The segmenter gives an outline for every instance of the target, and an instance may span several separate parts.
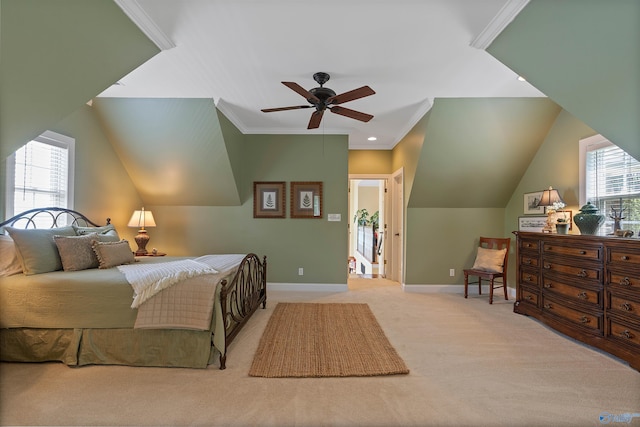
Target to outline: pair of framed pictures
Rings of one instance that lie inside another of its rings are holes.
[[[286,218],[286,182],[254,182],[254,187],[253,214],[254,218]],[[323,217],[322,206],[322,182],[290,182],[290,218],[315,218],[319,219]]]

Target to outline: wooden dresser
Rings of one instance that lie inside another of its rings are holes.
[[[513,232],[517,237],[516,253],[517,257],[516,275],[517,283],[514,312],[531,316],[562,333],[612,354],[626,361],[636,370],[640,370],[640,239],[576,235],[561,235],[526,232]]]

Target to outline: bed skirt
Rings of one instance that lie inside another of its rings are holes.
[[[0,360],[10,362],[35,362],[60,361],[70,366],[97,365],[124,365],[133,366],[205,368],[216,360],[217,350],[211,345],[211,331],[205,331],[166,329],[59,329],[10,328],[0,330]]]

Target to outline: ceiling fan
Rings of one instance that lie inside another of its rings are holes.
[[[262,112],[271,112],[309,108],[314,108],[317,110],[312,113],[307,129],[314,129],[319,127],[321,120],[326,109],[337,114],[364,122],[371,120],[374,116],[337,105],[350,101],[376,94],[369,86],[364,86],[338,95],[331,89],[323,86],[330,78],[329,73],[318,72],[313,75],[314,80],[321,86],[311,89],[308,91],[295,82],[281,82],[286,86],[306,98],[310,105],[303,105],[277,108],[261,109]]]

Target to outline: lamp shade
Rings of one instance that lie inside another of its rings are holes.
[[[142,210],[135,210],[128,224],[129,227],[135,227],[139,228],[143,230],[147,227],[155,227],[156,225],[153,215],[151,211],[145,211],[143,207]]]
[[[543,193],[537,206],[554,206],[554,203],[564,203],[564,202],[556,189],[549,187],[549,189],[543,191]]]

